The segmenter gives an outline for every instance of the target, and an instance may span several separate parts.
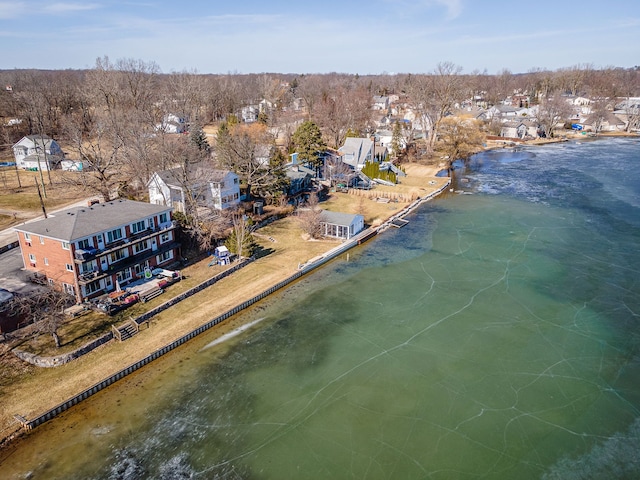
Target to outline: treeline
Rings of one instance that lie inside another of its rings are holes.
[[[216,148],[203,145],[202,126],[213,124],[242,125],[243,107],[261,104],[257,124],[264,128],[258,133],[246,131],[246,137],[253,140],[244,154],[257,156],[258,143],[276,144],[284,155],[296,150],[291,137],[302,120],[310,120],[318,126],[326,145],[337,149],[348,135],[369,135],[375,131],[374,116],[386,113],[372,111],[372,96],[397,94],[402,104],[411,109],[428,134],[425,141],[433,149],[442,122],[455,106],[468,99],[481,99],[487,105],[496,104],[515,92],[526,92],[532,103],[542,103],[561,93],[601,98],[640,96],[640,68],[594,68],[589,65],[578,65],[554,71],[535,70],[522,74],[514,74],[506,70],[494,75],[484,72],[462,73],[461,67],[445,62],[428,74],[370,75],[364,76],[334,73],[306,75],[286,74],[234,74],[214,75],[189,72],[162,73],[157,63],[123,58],[115,61],[102,56],[90,70],[0,70],[0,140],[5,150],[27,133],[47,135],[57,139],[69,154],[85,162],[92,172],[89,187],[108,198],[123,181],[140,189],[145,185],[153,171],[178,164],[216,158]],[[188,118],[193,141],[181,140],[157,128],[170,113]],[[402,132],[409,144],[412,140],[412,131]]]

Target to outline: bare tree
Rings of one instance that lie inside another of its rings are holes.
[[[589,116],[588,121],[593,125],[594,129],[594,133],[599,133],[601,130],[604,123],[610,114],[607,108],[607,102],[603,98],[592,103],[591,108],[591,113]]]
[[[304,232],[314,239],[320,238],[322,235],[322,223],[324,216],[322,209],[319,206],[319,200],[317,194],[314,192],[310,194],[304,207],[298,209],[297,217],[300,226]]]
[[[316,124],[320,127],[329,145],[334,148],[338,148],[343,144],[348,132],[351,131],[363,136],[371,132],[371,96],[366,88],[356,85],[351,86],[345,83],[331,86],[330,90],[324,90],[321,97],[317,100],[311,117]]]
[[[407,88],[412,104],[418,115],[419,120],[425,133],[429,132],[428,139],[428,147],[432,151],[438,136],[438,131],[443,118],[453,109],[454,105],[464,97],[465,87],[461,74],[462,68],[450,62],[444,62],[438,64],[433,74],[426,76],[416,76],[410,78]]]
[[[544,137],[549,138],[553,136],[553,132],[557,126],[563,124],[570,114],[570,106],[566,100],[558,92],[556,94],[548,98],[544,98],[539,105],[537,116],[539,127],[542,131]]]
[[[61,346],[59,331],[65,319],[64,309],[74,303],[75,298],[65,293],[49,288],[45,290],[28,295],[20,296],[15,296],[10,302],[8,309],[11,315],[19,316],[27,319],[28,323],[34,323],[38,332],[51,335],[57,349]]]
[[[90,125],[80,125],[77,121],[71,120],[67,125],[67,136],[72,144],[72,148],[83,163],[83,169],[76,182],[80,182],[93,193],[101,194],[105,202],[118,196],[117,191],[120,184],[126,180],[127,176],[123,169],[123,159],[121,158],[125,143],[124,135],[119,127],[113,124],[111,115],[107,112],[95,113],[92,118]],[[89,127],[88,132],[84,132],[85,127]]]
[[[479,125],[475,120],[456,117],[447,117],[442,121],[441,126],[438,147],[446,155],[449,172],[454,161],[459,159],[466,160],[480,149],[484,140],[484,136],[481,132]]]
[[[260,124],[246,125],[230,125],[224,122],[218,130],[216,153],[217,159],[220,164],[238,174],[246,186],[246,199],[251,198],[252,189],[263,190],[271,186],[282,166],[270,163],[270,156],[271,148],[275,144],[273,138],[265,126]]]

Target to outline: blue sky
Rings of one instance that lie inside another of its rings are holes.
[[[464,73],[487,70],[491,74],[507,69],[516,74],[539,68],[552,70],[582,64],[591,64],[595,67],[640,65],[640,2],[636,0],[539,0],[528,2],[497,0],[244,0],[124,1],[98,0],[40,1],[0,0],[0,69],[27,68],[60,69],[92,68],[97,58],[106,55],[112,60],[130,58],[156,62],[163,72],[194,71],[201,73],[320,73],[337,72],[366,74],[431,72],[439,62],[452,62],[462,67]]]

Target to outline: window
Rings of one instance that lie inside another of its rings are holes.
[[[36,263],[36,258],[35,254],[29,254],[29,261],[34,264]]]
[[[159,220],[160,224],[163,224],[167,222],[168,221],[168,217],[167,213],[163,213],[159,215]]]
[[[24,233],[24,237],[27,242],[31,242],[31,235],[28,233]]]
[[[66,264],[66,270],[72,272],[74,271],[73,266],[72,264]]]
[[[54,281],[53,279],[49,278],[48,281],[49,286],[52,286],[53,287],[55,282]]]
[[[149,267],[148,266],[147,262],[139,264],[136,264],[134,268],[135,272],[138,276],[142,276],[144,273],[145,268]]]
[[[116,241],[122,238],[122,232],[121,228],[120,228],[107,232],[107,243],[111,243]]]
[[[40,236],[39,238],[40,244],[43,244],[44,246],[45,240],[44,242],[44,237]]]
[[[100,284],[100,280],[96,280],[86,285],[85,288],[86,294],[88,295],[100,290],[101,288]]]
[[[96,270],[96,263],[95,261],[92,261],[88,262],[83,262],[81,265],[80,269],[81,273],[88,273],[92,272]]]
[[[162,233],[160,237],[160,243],[162,244],[167,242],[171,240],[171,233],[169,232],[164,232],[166,233]]]
[[[131,272],[130,268],[125,269],[125,270],[118,272],[116,276],[116,280],[120,283],[122,283],[130,279],[131,277]]]
[[[138,243],[137,242],[134,246],[134,253],[138,253],[148,249],[149,248],[147,239],[143,241]]]
[[[65,283],[62,283],[63,289],[63,291],[67,294],[75,296],[75,288],[73,285]]]
[[[131,230],[132,234],[138,233],[145,230],[146,229],[146,225],[144,220],[131,224]]]
[[[238,178],[234,178],[234,184],[238,184]]]
[[[44,260],[44,265],[49,265],[48,258],[46,257],[44,257],[43,262]]]
[[[160,264],[169,260],[173,258],[173,250],[171,250],[158,255],[157,254],[156,261],[157,259],[157,264]]]
[[[109,254],[109,259],[110,263],[115,263],[122,259],[127,257],[127,253],[129,251],[126,249],[121,249],[113,252]]]
[[[63,240],[62,244],[62,248],[66,250],[69,250],[70,249],[70,245],[69,242],[64,242]]]
[[[91,247],[89,241],[89,239],[84,239],[79,241],[78,242],[78,248],[81,249],[85,250],[90,248]]]

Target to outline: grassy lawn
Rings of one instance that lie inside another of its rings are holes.
[[[226,311],[283,280],[295,272],[298,266],[336,246],[339,242],[334,240],[306,241],[296,218],[291,216],[272,223],[257,232],[256,240],[262,249],[259,258],[236,273],[152,318],[147,329],[125,342],[112,341],[68,364],[53,368],[38,368],[17,360],[8,352],[9,342],[0,342],[0,353],[5,352],[0,363],[0,435],[16,425],[14,414],[32,418],[187,333]],[[63,348],[57,352],[52,346],[51,336],[41,335],[30,347],[35,351],[57,353],[80,346],[110,327],[111,323],[118,323],[157,305],[213,276],[224,267],[208,267],[209,259],[205,259],[182,270],[186,279],[169,287],[166,293],[145,304],[138,304],[112,318],[105,315],[91,314],[68,321],[61,333]],[[371,199],[333,192],[328,201],[320,204],[322,208],[350,213],[362,213],[368,223],[387,218],[404,207],[406,203],[379,203]],[[446,180],[434,178],[435,168],[425,170],[421,168],[409,182],[409,177],[403,179],[402,188],[417,189],[422,196],[437,189]],[[213,329],[220,336],[240,326],[240,319],[234,316]],[[19,348],[27,349],[25,341]],[[409,165],[406,171],[411,175]]]

